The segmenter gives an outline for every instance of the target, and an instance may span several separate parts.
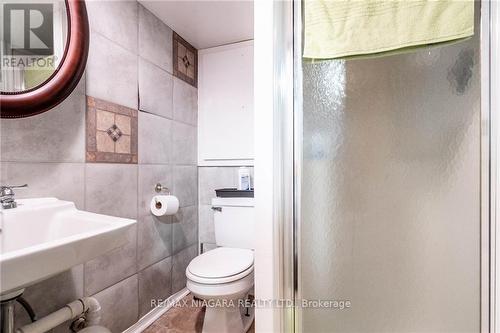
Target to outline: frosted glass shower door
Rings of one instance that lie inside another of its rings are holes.
[[[299,251],[298,287],[301,298],[311,300],[349,300],[350,308],[306,308],[301,310],[301,332],[478,332],[480,327],[480,227],[481,161],[480,56],[479,25],[474,38],[451,45],[427,48],[412,53],[367,59],[302,62],[303,124],[300,232],[297,239]]]

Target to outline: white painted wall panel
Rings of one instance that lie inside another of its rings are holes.
[[[253,97],[253,40],[203,50],[199,50],[199,68],[198,105],[199,109],[198,146],[198,159],[199,165],[253,165],[254,150],[253,146],[254,134],[254,127],[253,116],[254,112]]]

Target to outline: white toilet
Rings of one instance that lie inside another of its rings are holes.
[[[215,237],[218,248],[206,252],[198,256],[191,261],[186,270],[187,282],[187,287],[193,295],[205,301],[207,305],[205,315],[203,327],[203,333],[242,333],[247,331],[251,324],[254,316],[253,309],[246,309],[241,305],[252,289],[254,284],[254,252],[254,198],[213,198],[211,203],[214,214]]]

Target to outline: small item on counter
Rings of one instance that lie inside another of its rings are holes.
[[[242,190],[250,190],[251,186],[250,181],[251,183],[250,174],[250,170],[246,167],[240,167],[238,170],[238,185],[237,189],[241,191]]]

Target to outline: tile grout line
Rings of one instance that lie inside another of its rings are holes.
[[[72,164],[76,165],[83,164],[87,164],[87,162],[85,161],[80,161],[76,162],[70,161],[41,161],[31,160],[27,161],[21,160],[1,160],[0,163],[9,163],[14,164],[12,163],[25,164]]]
[[[170,291],[172,294],[173,290],[173,282],[174,276],[173,272],[175,267],[175,257],[177,253],[174,254],[174,232],[173,225],[172,223],[171,243],[171,249],[172,257],[170,273]],[[175,169],[176,168],[172,167],[172,179],[175,179]],[[175,193],[175,181],[173,181],[172,184],[172,193]]]
[[[172,79],[176,78],[173,73],[172,73],[166,69],[165,69],[159,65],[155,63],[149,59],[146,58],[139,53],[138,54],[139,58],[147,62],[158,69],[172,77]],[[197,89],[198,88],[192,87],[195,89]]]

